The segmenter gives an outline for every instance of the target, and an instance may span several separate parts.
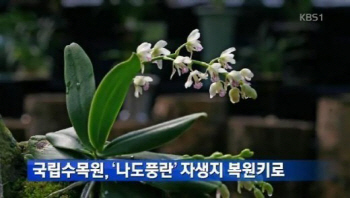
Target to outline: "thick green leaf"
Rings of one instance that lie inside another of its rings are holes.
[[[64,129],[56,132],[47,133],[46,136],[47,139],[54,147],[59,148],[65,149],[72,150],[83,153],[84,154],[91,155],[91,152],[85,147],[84,146],[77,135],[73,127],[69,127],[71,128]]]
[[[59,149],[52,146],[45,136],[41,135],[36,135],[38,136],[33,136],[29,139],[28,144],[28,156],[31,156],[31,159],[84,159],[87,157],[75,151],[67,150],[63,149]]]
[[[71,122],[77,133],[81,141],[88,147],[92,148],[91,144],[88,137],[88,120],[90,107],[91,103],[95,90],[95,82],[92,63],[87,55],[81,47],[77,43],[73,43],[65,47],[64,51],[65,65],[65,73],[66,95],[67,106],[68,112]]]
[[[151,187],[151,186],[136,182],[103,182],[101,183],[100,194],[99,198],[159,198],[163,196],[164,192],[156,188]]]
[[[222,197],[229,198],[229,192],[226,186],[219,181],[192,181],[190,182],[144,182],[147,184],[161,189],[168,192],[175,193],[180,193],[181,196],[173,195],[176,197],[187,197],[192,195],[190,194],[196,194],[192,197],[204,197],[208,194],[216,192],[216,190],[221,190]],[[181,159],[183,156],[160,153],[157,153],[146,151],[127,155],[122,155],[115,158],[120,159],[125,159],[146,160],[174,160]]]
[[[195,120],[201,117],[207,115],[204,113],[197,113],[182,117],[146,128],[131,132],[130,132],[115,139],[109,143],[101,153],[102,156],[108,156],[126,154],[139,152],[149,150],[160,146],[174,139],[180,135],[192,125]]]
[[[140,70],[140,61],[137,55],[133,54],[128,60],[119,64],[115,67],[104,77],[96,91],[92,101],[89,118],[88,127],[89,137],[92,144],[98,151],[102,151],[104,145],[107,139],[111,129],[115,121],[121,107],[124,101],[131,83],[133,79]]]

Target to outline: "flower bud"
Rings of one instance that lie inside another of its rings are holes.
[[[249,181],[243,181],[242,183],[244,188],[249,191],[251,191],[252,190],[254,186],[253,182]]]
[[[254,152],[249,149],[245,149],[241,151],[240,156],[244,158],[249,158],[253,156],[254,154]]]
[[[195,154],[197,155],[193,155],[192,158],[193,159],[204,159],[204,156],[199,154]]]
[[[257,188],[254,189],[254,194],[255,198],[264,198],[265,197],[263,193],[261,192],[262,191]]]
[[[214,152],[214,153],[209,157],[213,159],[217,159],[217,158],[222,156],[224,154],[220,152]]]
[[[263,186],[261,187],[267,191],[268,196],[272,196],[273,192],[273,186],[271,184],[264,182]]]
[[[240,90],[237,88],[236,87],[232,88],[229,92],[229,96],[230,100],[232,103],[236,103],[240,101]]]
[[[243,84],[241,87],[242,93],[242,97],[246,98],[250,98],[255,99],[257,98],[257,94],[256,90],[249,85],[247,84]]]
[[[218,189],[218,193],[216,194],[221,195],[222,198],[230,198],[230,193],[226,185],[224,184],[222,184]]]

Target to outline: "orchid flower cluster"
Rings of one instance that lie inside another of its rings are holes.
[[[203,47],[199,41],[200,33],[198,29],[196,29],[191,32],[187,38],[187,42],[183,44],[173,53],[166,49],[167,42],[163,40],[158,41],[152,48],[150,43],[145,42],[138,46],[136,51],[137,55],[141,61],[141,72],[144,73],[145,63],[156,63],[159,69],[162,69],[163,65],[162,60],[172,61],[172,72],[170,76],[171,80],[176,73],[180,76],[189,73],[187,80],[184,86],[188,88],[192,86],[196,89],[201,89],[203,85],[202,81],[210,78],[211,82],[209,90],[210,98],[212,98],[217,95],[224,97],[228,93],[231,102],[236,103],[240,101],[240,98],[245,99],[249,98],[256,99],[257,97],[257,92],[250,86],[250,82],[254,75],[249,69],[245,68],[241,69],[240,71],[232,70],[232,65],[236,63],[233,52],[237,49],[233,47],[224,50],[219,57],[215,58],[208,63],[192,59],[193,53],[202,51]],[[134,79],[135,93],[135,97],[139,97],[143,90],[148,90],[150,83],[154,80],[148,76],[136,76]],[[180,50],[185,48],[189,54],[189,56],[184,56],[180,55]],[[201,72],[193,67],[195,65],[200,66],[205,68],[205,72]]]

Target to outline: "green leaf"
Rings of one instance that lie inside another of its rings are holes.
[[[101,182],[100,194],[99,198],[155,198],[162,197],[162,196],[164,192],[158,189],[141,183],[133,182]]]
[[[173,195],[176,197],[205,197],[206,194],[214,193],[217,190],[219,190],[224,198],[229,198],[229,194],[230,194],[225,185],[218,181],[193,181],[189,182],[144,182],[147,184],[163,190],[172,193],[178,193],[179,196]],[[122,155],[115,158],[118,159],[125,159],[146,160],[174,160],[181,159],[183,156],[169,154],[157,153],[145,151],[146,152],[142,152],[126,155]],[[196,196],[189,196],[193,194]]]
[[[126,61],[121,63],[116,66],[104,77],[96,91],[92,101],[89,117],[88,127],[89,137],[92,144],[98,151],[102,151],[104,144],[107,139],[111,129],[114,123],[127,94],[128,90],[133,79],[136,75],[140,69],[140,61],[138,57],[134,54]]]
[[[91,144],[88,137],[88,120],[90,107],[91,103],[95,90],[95,82],[92,63],[87,55],[81,47],[77,43],[73,43],[65,47],[64,53],[65,63],[65,73],[66,95],[67,106],[68,112],[71,122],[83,144],[90,148],[92,148]]]
[[[101,153],[102,156],[108,156],[126,154],[149,150],[160,146],[174,139],[180,135],[192,125],[195,120],[203,116],[206,116],[206,113],[197,113],[182,117],[146,128],[131,132],[130,132],[115,139],[109,143]]]
[[[29,139],[28,144],[28,156],[33,159],[84,159],[87,157],[75,151],[60,149],[53,147],[50,143],[46,138],[45,136],[41,135],[36,135],[38,136],[33,136]]]
[[[46,136],[47,139],[54,147],[59,148],[65,149],[72,150],[83,153],[83,154],[92,155],[92,153],[86,148],[84,146],[77,135],[73,127],[69,127],[71,128],[64,129],[56,132],[47,133]]]

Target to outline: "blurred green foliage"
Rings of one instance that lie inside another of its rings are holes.
[[[4,72],[5,71],[12,72],[22,67],[28,71],[34,71],[49,67],[51,64],[51,59],[47,52],[48,52],[49,45],[54,29],[54,22],[47,18],[39,18],[34,13],[15,10],[11,10],[0,15],[0,71]]]
[[[53,192],[61,189],[66,187],[69,183],[63,182],[33,182],[25,181],[22,183],[23,189],[20,193],[20,197],[25,198],[44,198],[46,197]],[[52,197],[54,198],[76,198],[80,196],[80,194],[79,190],[75,189],[76,190],[69,190],[60,195],[56,195]]]
[[[258,31],[257,36],[253,45],[243,48],[239,51],[239,55],[243,58],[244,65],[248,65],[253,68],[257,72],[262,73],[262,75],[268,75],[280,73],[287,62],[296,59],[300,58],[298,50],[293,50],[297,47],[302,45],[305,41],[304,37],[297,35],[293,35],[287,36],[280,38],[275,37],[269,33],[269,27],[267,23],[262,24]]]

